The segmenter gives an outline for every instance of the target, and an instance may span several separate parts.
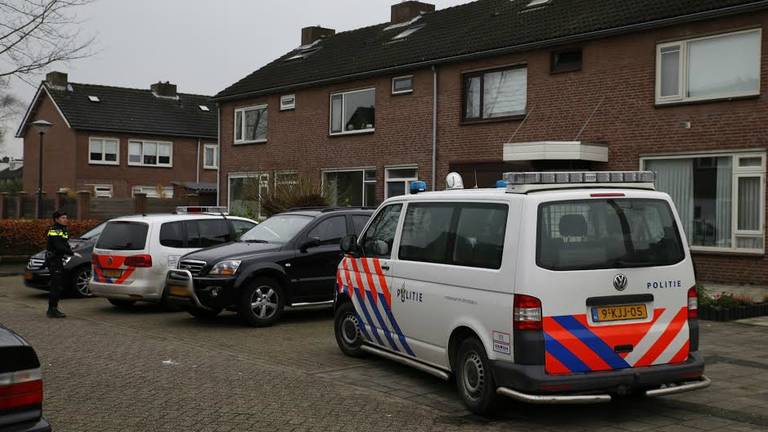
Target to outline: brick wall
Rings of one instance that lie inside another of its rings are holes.
[[[515,134],[513,142],[548,140],[575,140],[591,114],[592,119],[579,138],[584,141],[609,144],[609,163],[592,165],[593,169],[639,169],[641,155],[731,149],[767,149],[768,143],[764,125],[768,122],[768,107],[764,94],[750,99],[655,107],[656,44],[661,42],[723,32],[767,26],[768,13],[762,12],[582,43],[584,67],[579,72],[550,74],[550,50],[541,50],[439,67],[437,188],[443,187],[443,179],[452,164],[467,162],[501,162],[503,146]],[[377,168],[378,200],[383,198],[384,166],[408,163],[418,164],[420,178],[431,179],[432,72],[428,69],[414,72],[415,93],[407,96],[390,96],[391,76],[296,91],[296,111],[278,112],[280,95],[221,104],[222,175],[222,204],[227,205],[227,172],[295,169],[319,181],[322,168],[373,166]],[[528,64],[528,118],[522,126],[519,120],[467,125],[461,123],[462,95],[462,72],[515,64]],[[374,134],[339,137],[329,137],[329,94],[335,91],[370,87],[376,87],[376,130]],[[700,279],[718,282],[768,284],[768,259],[762,256],[710,255],[696,253]],[[233,112],[236,107],[269,103],[269,131],[267,143],[233,146]],[[761,82],[768,83],[768,33],[764,31]],[[683,127],[684,122],[690,122],[691,128]]]

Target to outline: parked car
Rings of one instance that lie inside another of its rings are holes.
[[[537,404],[609,402],[614,396],[636,395],[661,396],[708,387],[699,342],[695,278],[689,246],[670,195],[655,191],[653,172],[602,172],[550,173],[509,173],[507,188],[418,193],[389,199],[382,204],[358,240],[351,236],[342,241],[342,249],[349,254],[340,264],[338,274],[339,288],[335,306],[335,334],[340,350],[351,357],[371,353],[411,366],[447,380],[453,374],[463,403],[476,414],[489,413],[498,395]],[[459,174],[453,174],[447,183],[459,189]]]
[[[183,256],[179,262],[178,270],[169,271],[169,293],[171,301],[198,317],[213,317],[225,309],[236,311],[244,323],[254,326],[268,326],[279,320],[284,308],[326,304],[330,307],[333,300],[336,268],[342,257],[339,240],[348,235],[359,233],[373,211],[363,208],[327,208],[323,209],[299,209],[272,216],[245,234],[235,243],[205,249]]]
[[[0,432],[49,432],[51,428],[47,421],[43,418],[43,383],[39,360],[35,351],[23,338],[11,330],[0,325]]]
[[[76,255],[65,258],[64,277],[68,284],[66,293],[74,297],[91,297],[89,283],[91,276],[91,253],[96,242],[106,223],[101,223],[81,236],[69,240],[70,246]],[[25,285],[36,289],[49,290],[50,274],[46,264],[46,251],[41,251],[30,257],[23,276]]]
[[[108,221],[95,246],[92,257],[93,273],[90,287],[94,295],[107,298],[116,307],[129,307],[138,301],[161,303],[168,307],[165,285],[167,270],[176,267],[179,257],[202,248],[229,243],[258,224],[254,221],[246,218],[200,213],[188,214],[162,214],[121,217]]]

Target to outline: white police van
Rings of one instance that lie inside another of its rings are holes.
[[[547,172],[506,174],[506,188],[462,190],[459,174],[449,174],[447,191],[412,194],[388,199],[379,208],[358,239],[345,237],[341,246],[347,254],[338,268],[335,325],[335,333],[340,349],[350,357],[373,353],[420,369],[447,380],[454,374],[462,400],[475,413],[488,413],[498,394],[531,403],[589,403],[610,401],[613,397],[634,394],[655,396],[699,389],[709,385],[698,345],[697,298],[692,260],[680,221],[669,195],[655,191],[653,172]],[[421,181],[415,187],[427,189]]]

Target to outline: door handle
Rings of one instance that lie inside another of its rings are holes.
[[[382,270],[387,271],[389,271],[390,270],[390,266],[385,264],[381,266]]]

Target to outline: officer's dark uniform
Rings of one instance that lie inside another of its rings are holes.
[[[49,229],[47,235],[47,266],[51,274],[48,313],[48,317],[62,317],[65,315],[58,310],[58,305],[64,285],[64,266],[63,261],[65,257],[73,255],[68,241],[69,237],[68,228],[55,222]]]

